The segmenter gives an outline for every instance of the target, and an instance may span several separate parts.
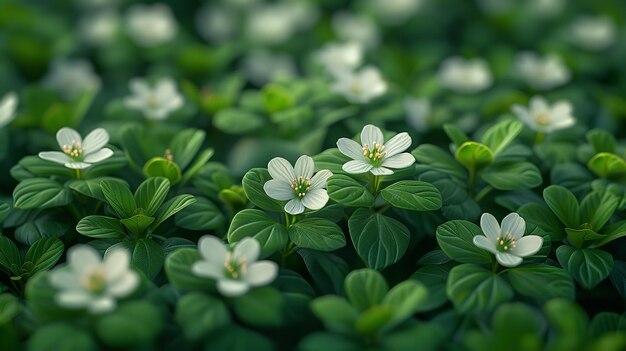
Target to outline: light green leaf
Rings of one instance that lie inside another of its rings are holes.
[[[597,154],[592,158],[591,158],[587,164],[588,168],[597,175],[602,178],[609,179],[617,179],[622,177],[626,175],[626,161],[622,158],[614,154],[607,152],[602,152]]]
[[[171,184],[176,184],[181,180],[182,174],[180,167],[174,162],[167,159],[163,157],[153,157],[145,163],[143,168],[143,172],[146,177],[163,177],[168,179]]]
[[[335,295],[327,295],[316,299],[311,304],[311,309],[318,319],[322,321],[327,329],[340,333],[349,333],[354,331],[355,323],[359,313],[346,299]]]
[[[235,135],[248,133],[260,128],[267,123],[263,116],[240,109],[230,108],[225,108],[216,113],[213,120],[213,123],[216,128],[227,134],[235,134]]]
[[[380,272],[370,269],[360,269],[351,272],[346,278],[344,285],[345,292],[351,304],[360,311],[364,311],[373,306],[381,304],[389,290],[387,283]]]
[[[498,123],[488,129],[484,134],[481,141],[484,144],[492,150],[494,155],[496,156],[508,146],[523,129],[523,124],[516,120],[506,120]]]
[[[456,150],[455,155],[456,160],[463,165],[470,171],[479,171],[490,165],[494,160],[494,154],[487,146],[473,141],[468,141],[463,144]]]
[[[202,146],[206,133],[202,130],[190,128],[191,129],[186,129],[176,134],[171,143],[170,151],[174,161],[181,169],[185,169],[190,163],[196,155]]]
[[[140,237],[144,235],[144,231],[154,222],[155,218],[151,217],[142,214],[138,214],[131,217],[120,220],[119,222],[125,227],[133,234],[137,237]]]

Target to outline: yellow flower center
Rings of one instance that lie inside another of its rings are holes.
[[[384,150],[384,145],[378,143],[374,140],[371,150],[368,144],[363,145],[363,154],[370,162],[374,167],[380,167],[386,152]]]
[[[515,248],[516,246],[516,241],[515,237],[511,234],[507,232],[504,236],[500,237],[500,236],[496,238],[497,243],[496,247],[498,251],[503,252],[508,252]]]
[[[82,280],[82,284],[84,288],[93,293],[96,294],[102,293],[106,287],[106,277],[103,271],[96,269],[91,272]]]
[[[302,199],[311,188],[311,178],[304,178],[300,176],[296,179],[292,180],[290,187],[292,188],[296,195],[297,199]]]
[[[64,153],[68,155],[71,159],[75,161],[79,161],[84,151],[82,146],[80,142],[73,140],[72,141],[70,145],[63,145],[62,149]]]
[[[550,118],[549,114],[545,113],[540,113],[535,116],[535,120],[538,125],[542,126],[546,126],[550,124]]]
[[[232,252],[227,252],[224,262],[225,274],[229,276],[234,279],[239,279],[242,274],[246,274],[247,270],[247,259],[243,258],[239,260],[234,259]]]

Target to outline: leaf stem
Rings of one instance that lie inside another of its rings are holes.
[[[81,170],[77,168],[75,170],[75,176],[77,180],[80,180],[81,178]]]
[[[371,174],[372,178],[370,182],[370,188],[372,195],[374,195],[375,198],[377,194],[382,180],[382,176],[379,176]]]
[[[536,135],[535,142],[535,144],[539,144],[543,142],[545,135],[543,132],[539,131],[538,131]]]

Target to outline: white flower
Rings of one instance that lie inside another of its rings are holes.
[[[583,49],[591,51],[600,51],[606,49],[614,43],[617,37],[616,29],[614,24],[608,17],[602,16],[593,17],[585,16],[577,19],[571,26],[571,40],[578,46]]]
[[[260,244],[255,238],[247,237],[236,243],[232,251],[229,251],[222,241],[212,236],[206,235],[199,239],[198,247],[201,259],[192,265],[192,273],[198,276],[215,279],[217,283],[217,289],[223,296],[234,297],[245,294],[250,288],[269,284],[276,278],[278,270],[277,264],[269,260],[257,261],[260,251]]]
[[[347,43],[343,44],[331,43],[324,46],[324,48],[317,52],[315,56],[316,61],[323,65],[329,73],[337,76],[346,72],[350,72],[361,64],[363,55],[362,49],[360,45],[355,43]]]
[[[107,252],[103,260],[98,252],[92,247],[85,245],[78,245],[69,249],[67,255],[67,265],[51,271],[48,278],[51,285],[59,290],[55,296],[55,302],[63,307],[74,309],[84,308],[93,313],[101,313],[110,311],[115,308],[117,299],[130,295],[139,286],[139,277],[137,273],[130,269],[130,254],[125,248],[115,248]]]
[[[480,235],[474,236],[473,241],[474,245],[495,254],[497,261],[502,265],[508,267],[514,267],[518,265],[522,262],[522,258],[533,255],[539,251],[543,244],[543,237],[536,235],[530,235],[524,236],[525,228],[525,220],[516,213],[511,213],[502,220],[502,228],[498,223],[495,217],[488,213],[484,213],[481,217],[481,229],[485,235]]]
[[[196,16],[195,23],[197,30],[204,39],[210,42],[223,43],[233,39],[237,34],[240,23],[236,12],[233,11],[230,7],[215,5],[209,5],[207,4],[202,7]]]
[[[335,80],[331,86],[331,90],[344,96],[349,101],[353,103],[365,104],[369,102],[373,99],[382,95],[387,91],[387,85],[377,68],[371,66],[367,66],[359,71],[353,72],[345,72],[335,77]]]
[[[136,44],[143,47],[155,47],[170,41],[174,38],[177,32],[177,23],[169,7],[164,4],[158,3],[151,5],[134,5],[128,11],[126,21],[126,26],[129,35]]]
[[[406,120],[408,124],[418,131],[423,132],[427,130],[429,125],[429,120],[431,116],[432,112],[431,104],[429,100],[425,98],[418,99],[413,97],[407,97],[404,101],[404,108],[406,115]]]
[[[410,19],[424,4],[424,0],[371,0],[375,13],[380,16],[384,22],[390,25],[398,25],[403,23]]]
[[[275,54],[268,51],[254,51],[243,58],[241,65],[244,73],[249,80],[257,86],[261,86],[278,78],[295,76],[297,73],[296,65],[291,57],[285,54]]]
[[[333,29],[340,40],[348,42],[356,42],[366,49],[371,49],[377,47],[380,42],[380,34],[377,26],[370,18],[359,16],[346,12],[339,12],[333,15],[331,22]]]
[[[517,115],[518,119],[534,130],[545,133],[549,133],[553,131],[570,127],[575,123],[575,119],[572,115],[572,107],[569,101],[563,100],[558,101],[551,106],[541,97],[533,97],[530,101],[528,108],[517,105],[512,106],[512,111]]]
[[[492,76],[486,62],[482,59],[477,58],[473,59],[464,59],[460,57],[452,57],[447,59],[441,64],[438,75],[443,86],[456,92],[470,94],[482,91],[491,86],[492,82]]]
[[[264,184],[264,189],[268,196],[276,200],[283,201],[288,201],[284,208],[287,213],[294,215],[304,212],[305,208],[313,210],[318,210],[324,207],[329,198],[326,189],[326,181],[333,174],[327,170],[321,170],[314,175],[314,161],[310,156],[303,155],[296,162],[294,167],[285,159],[278,157],[272,159],[268,164],[268,171],[272,178]]]
[[[16,93],[10,92],[6,94],[0,100],[0,128],[1,128],[8,124],[15,118],[18,101],[18,97]]]
[[[101,85],[101,80],[95,73],[90,62],[82,59],[62,59],[53,61],[51,69],[43,79],[43,85],[44,85],[58,92],[64,98],[70,100],[76,97],[86,91],[98,91]]]
[[[557,16],[561,14],[563,10],[564,5],[566,4],[566,0],[534,0],[530,1],[527,1],[526,4],[528,6],[530,11],[530,15],[541,18],[547,18]]]
[[[267,5],[258,8],[252,11],[248,19],[246,31],[248,37],[252,43],[266,45],[274,45],[282,43],[291,38],[295,31],[295,23],[286,10],[281,4],[276,4],[272,5]]]
[[[549,55],[543,58],[532,52],[522,52],[517,55],[515,62],[515,68],[518,75],[530,86],[535,89],[549,90],[567,83],[570,79],[570,72],[568,69],[557,56]]]
[[[86,16],[80,21],[78,31],[83,41],[91,45],[98,47],[103,47],[111,44],[114,40],[120,26],[120,20],[118,15],[112,11],[103,11],[99,12],[96,12],[92,15]]]
[[[377,127],[370,124],[365,126],[361,133],[361,145],[351,139],[345,138],[341,138],[337,141],[337,145],[340,152],[353,159],[343,165],[342,169],[347,173],[358,174],[369,172],[375,175],[389,175],[395,173],[388,168],[399,169],[409,167],[415,162],[415,158],[409,153],[403,153],[412,143],[411,137],[405,132],[397,134],[385,143],[382,131]]]
[[[135,78],[128,82],[132,95],[126,98],[124,102],[127,107],[141,111],[147,119],[154,120],[162,120],[168,117],[174,111],[180,108],[183,104],[183,97],[178,91],[175,82],[169,78],[160,78],[152,88],[145,79]]]
[[[58,143],[63,152],[56,151],[40,152],[39,157],[45,160],[63,164],[68,168],[75,169],[83,169],[108,158],[113,155],[113,151],[103,146],[109,142],[109,134],[102,128],[97,128],[87,135],[83,141],[81,135],[71,128],[64,127],[57,132],[56,137]]]

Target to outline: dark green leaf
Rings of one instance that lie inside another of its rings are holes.
[[[233,219],[230,226],[227,237],[229,242],[232,243],[239,241],[246,237],[254,237],[261,245],[261,257],[267,257],[284,248],[288,240],[288,234],[284,225],[276,222],[262,211],[254,209],[247,209],[237,213]]]
[[[43,238],[34,242],[32,246],[28,250],[25,257],[25,262],[32,262],[33,266],[31,271],[31,275],[40,271],[52,268],[58,261],[61,257],[64,251],[63,243],[58,238]]]
[[[152,216],[159,209],[166,197],[170,189],[170,183],[168,179],[161,177],[151,177],[141,183],[136,191],[134,196],[135,202],[138,208],[142,208],[147,216]]]
[[[368,191],[366,187],[351,177],[341,174],[335,174],[329,178],[327,182],[328,194],[331,199],[336,202],[345,206],[358,207],[367,207],[371,206],[374,200],[374,196]]]
[[[490,253],[474,245],[473,241],[473,237],[479,235],[483,235],[482,230],[476,225],[470,222],[462,220],[453,220],[440,225],[437,229],[436,234],[437,242],[444,253],[456,261],[463,263],[489,263],[492,261]]]
[[[129,188],[124,184],[117,181],[105,180],[100,183],[104,197],[119,218],[128,218],[133,216],[136,206],[135,200]]]
[[[330,221],[323,219],[313,219],[305,219],[297,222],[289,228],[288,234],[291,241],[299,247],[313,249],[323,251],[333,251],[342,247],[346,244],[345,236],[340,227]]]
[[[612,255],[608,252],[597,249],[588,248],[580,249],[576,249],[567,245],[563,245],[557,248],[556,253],[559,262],[582,287],[586,289],[591,289],[609,276],[614,264]]]
[[[268,180],[272,179],[267,170],[262,168],[254,168],[247,172],[242,179],[242,186],[249,200],[258,207],[265,210],[275,212],[283,212],[283,206],[277,201],[269,197],[265,192],[263,186]]]
[[[381,192],[382,197],[388,202],[395,207],[415,211],[433,211],[441,208],[442,202],[441,196],[436,187],[429,183],[418,181],[411,181],[407,180],[397,182],[383,189]]]
[[[448,279],[447,288],[447,295],[453,303],[457,311],[464,314],[476,314],[489,312],[493,310],[502,303],[510,301],[513,297],[513,291],[508,283],[499,276],[492,272],[474,264],[462,264],[451,269]]]
[[[72,200],[71,191],[57,182],[53,180],[42,178],[34,178],[32,179],[27,179],[19,183],[13,191],[14,207],[20,209],[33,209],[38,208],[40,209],[68,205]]]
[[[103,239],[110,238],[118,239],[127,236],[122,225],[118,219],[111,217],[96,215],[92,215],[83,218],[77,223],[76,230],[81,234],[90,237]]]

